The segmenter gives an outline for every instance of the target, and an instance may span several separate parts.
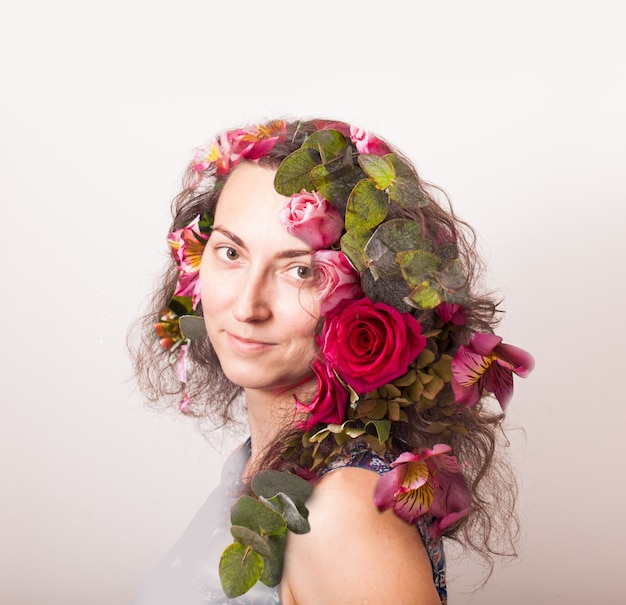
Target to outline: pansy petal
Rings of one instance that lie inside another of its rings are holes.
[[[505,409],[513,395],[513,374],[509,368],[498,363],[494,363],[491,368],[489,373],[485,376],[484,385],[483,385],[486,390],[494,394],[500,405],[503,410]]]
[[[413,524],[420,517],[428,512],[433,501],[434,495],[431,483],[427,482],[417,489],[404,492],[398,495],[394,507],[394,511],[402,518],[406,521]]]
[[[452,373],[457,382],[464,387],[469,387],[478,382],[487,371],[492,363],[493,359],[475,351],[468,347],[461,346],[451,363]]]
[[[394,506],[397,492],[399,487],[397,470],[392,470],[383,475],[378,479],[374,495],[374,502],[378,509],[382,511],[386,510]]]
[[[403,471],[403,476],[401,480],[402,491],[406,491],[419,489],[423,484],[427,482],[429,475],[429,471],[425,461],[409,462],[399,470]]]
[[[497,355],[499,359],[499,363],[506,366],[519,376],[523,378],[527,377],[534,368],[534,357],[526,351],[518,347],[507,344],[500,344],[494,351]]]

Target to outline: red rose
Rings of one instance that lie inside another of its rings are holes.
[[[319,343],[325,357],[336,370],[340,377],[359,394],[370,392],[406,373],[409,365],[425,347],[427,341],[421,332],[421,324],[409,313],[400,313],[394,308],[382,303],[374,303],[367,297],[346,306],[336,315],[326,320],[321,338]]]
[[[308,418],[299,424],[303,430],[308,430],[320,422],[341,424],[344,420],[348,397],[348,393],[337,378],[331,368],[318,360],[312,367],[317,378],[318,390],[315,397],[310,404],[304,404],[296,398],[296,407],[298,411],[309,414]]]

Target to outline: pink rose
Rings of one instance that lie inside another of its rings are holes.
[[[342,423],[344,420],[348,397],[348,394],[331,369],[321,361],[317,361],[311,366],[317,378],[318,386],[317,394],[310,404],[304,404],[296,398],[296,410],[310,414],[305,421],[299,423],[301,429],[308,430],[318,423]]]
[[[321,315],[328,316],[334,311],[341,302],[353,300],[364,297],[360,281],[360,275],[352,266],[347,258],[341,251],[329,250],[318,250],[313,255],[313,263],[319,279],[319,298],[321,302]]]
[[[326,319],[322,335],[319,343],[325,357],[334,367],[341,378],[360,394],[370,392],[406,373],[409,365],[425,347],[427,341],[421,332],[421,324],[409,313],[400,313],[394,308],[382,303],[374,303],[367,297],[346,306],[334,316]]]
[[[310,193],[303,190],[300,194],[291,196],[280,214],[280,218],[284,226],[289,233],[299,238],[316,250],[327,248],[338,241],[342,233],[344,225],[342,217],[338,210],[319,193],[315,192]]]
[[[351,140],[355,145],[359,153],[364,154],[372,154],[382,156],[390,152],[390,150],[386,143],[362,129],[354,126],[350,126],[350,136]]]

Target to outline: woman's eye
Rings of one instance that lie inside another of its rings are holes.
[[[303,280],[307,279],[311,277],[313,273],[312,268],[308,266],[303,265],[299,266],[292,268],[292,273],[296,275],[298,279]]]
[[[223,258],[227,260],[237,260],[239,257],[239,253],[232,247],[225,246],[218,249],[218,254]]]

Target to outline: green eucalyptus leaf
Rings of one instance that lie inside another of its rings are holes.
[[[449,242],[439,246],[436,250],[436,254],[442,261],[449,260],[453,260],[458,258],[458,246],[454,243]]]
[[[398,264],[398,253],[421,249],[430,250],[430,241],[422,237],[421,227],[417,222],[406,219],[392,219],[381,224],[375,231],[365,247],[364,253],[369,267],[374,266],[376,270],[375,277],[382,276],[389,278],[401,279],[402,273]]]
[[[202,340],[207,337],[207,333],[204,318],[199,316],[191,315],[182,315],[180,318],[180,327],[183,338],[191,340]]]
[[[439,275],[439,282],[445,291],[450,291],[453,293],[462,288],[466,285],[466,279],[460,259],[454,259],[454,260],[446,262]]]
[[[281,582],[284,560],[284,555],[286,543],[286,534],[277,536],[272,536],[268,537],[268,544],[270,551],[270,556],[263,557],[264,563],[264,567],[263,572],[260,578],[261,582],[267,586],[272,587],[276,586]]]
[[[349,147],[349,143],[345,136],[336,130],[330,129],[322,129],[311,134],[304,142],[302,146],[303,149],[312,149],[318,152],[324,164],[344,155],[344,151]]]
[[[219,568],[219,574],[222,587],[226,596],[230,598],[234,598],[246,593],[260,578],[263,572],[264,564],[262,557],[250,548],[239,543],[233,543],[224,550],[220,559]]]
[[[408,250],[410,251],[399,252],[396,258],[406,282],[409,286],[414,288],[418,286],[423,285],[426,280],[430,280],[437,271],[439,267],[440,261],[436,254],[423,250]]]
[[[434,286],[428,281],[424,281],[424,282],[416,286],[405,300],[406,304],[410,304],[419,309],[432,309],[438,306],[442,301],[441,292],[438,286]]]
[[[364,249],[372,234],[371,230],[360,228],[356,228],[348,231],[343,235],[340,241],[341,245],[341,251],[345,254],[357,271],[361,272],[367,267],[367,257],[365,256]]]
[[[233,525],[231,528],[231,533],[237,542],[250,547],[263,556],[270,556],[270,549],[267,543],[267,538],[264,538],[254,531],[246,527],[237,525]]]
[[[363,154],[358,156],[358,161],[365,174],[369,177],[376,188],[383,191],[389,188],[396,176],[394,167],[389,158],[390,153],[386,156],[381,156],[373,154]]]
[[[283,518],[276,512],[269,507],[258,500],[250,496],[241,496],[234,504],[231,509],[231,521],[232,525],[238,525],[252,529],[255,533],[273,535],[286,532],[286,524]]]
[[[314,488],[305,480],[292,473],[273,470],[266,470],[254,476],[251,483],[251,488],[257,496],[269,499],[280,493],[287,494],[298,507],[303,506]]]
[[[395,174],[395,179],[389,186],[389,195],[390,199],[403,208],[416,207],[421,207],[426,205],[430,202],[425,196],[420,186],[416,176],[412,168],[396,154],[391,153],[384,156],[393,167]]]
[[[308,510],[305,505],[297,506],[291,498],[284,493],[280,492],[273,497],[268,499],[261,496],[258,499],[272,508],[282,516],[286,523],[289,530],[297,534],[302,534],[310,532],[310,526],[308,520]]]
[[[411,290],[407,285],[399,271],[399,275],[392,277],[385,277],[385,279],[376,279],[371,269],[377,270],[373,265],[371,268],[364,271],[361,277],[361,284],[364,292],[367,297],[374,302],[381,302],[394,307],[401,312],[411,311],[415,306],[405,304],[404,299],[410,294]]]
[[[387,197],[384,192],[377,189],[369,179],[362,179],[354,188],[349,196],[346,210],[345,225],[347,230],[356,229],[371,229],[379,225],[385,218],[387,214]]]
[[[289,196],[299,193],[303,190],[312,191],[314,187],[310,175],[311,170],[321,163],[321,158],[319,153],[313,149],[302,147],[289,155],[283,160],[278,169],[274,181],[274,185],[277,192],[282,195]]]
[[[329,163],[319,165],[311,170],[310,175],[314,186],[324,197],[335,205],[339,209],[342,214],[345,213],[346,205],[351,192],[364,175],[358,166],[348,163],[334,161]]]

